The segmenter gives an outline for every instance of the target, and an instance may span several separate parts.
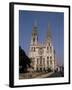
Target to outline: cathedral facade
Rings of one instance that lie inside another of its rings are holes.
[[[46,70],[51,69],[53,72],[55,69],[56,63],[55,52],[52,42],[52,37],[50,25],[48,25],[48,29],[46,34],[46,38],[44,42],[45,43],[39,43],[38,36],[38,28],[36,24],[35,24],[32,29],[32,33],[30,46],[29,49],[29,57],[31,60],[31,66],[33,67],[33,71],[48,71]]]

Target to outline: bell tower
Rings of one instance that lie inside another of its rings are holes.
[[[38,41],[38,35],[37,28],[38,30],[37,23],[36,21],[35,21],[32,32],[31,43],[31,45],[36,45]]]

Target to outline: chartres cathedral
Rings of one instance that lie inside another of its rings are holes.
[[[46,39],[45,39],[44,43],[39,43],[38,38],[38,28],[36,23],[35,23],[32,29],[31,44],[30,42],[29,53],[29,57],[31,60],[31,64],[33,68],[34,71],[48,71],[46,70],[51,69],[53,72],[55,69],[56,63],[55,52],[52,42],[52,38],[51,29],[50,25],[47,26],[48,28],[46,35]]]

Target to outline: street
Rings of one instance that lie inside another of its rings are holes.
[[[36,72],[32,73],[24,73],[20,74],[19,78],[21,79],[25,79],[38,78],[45,78],[58,77],[63,77],[64,75],[60,72]]]
[[[60,72],[56,72],[54,73],[47,77],[47,78],[54,77],[63,77],[64,75]]]

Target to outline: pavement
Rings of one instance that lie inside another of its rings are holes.
[[[50,72],[45,74],[35,77],[38,78],[44,78],[48,77],[54,73],[55,72]]]
[[[54,77],[64,77],[64,74],[60,72],[56,72],[54,73],[49,76],[47,76],[47,78]]]
[[[34,72],[30,73],[22,73],[19,75],[19,79],[25,79],[38,78],[44,78],[49,76],[53,74],[55,72]]]

